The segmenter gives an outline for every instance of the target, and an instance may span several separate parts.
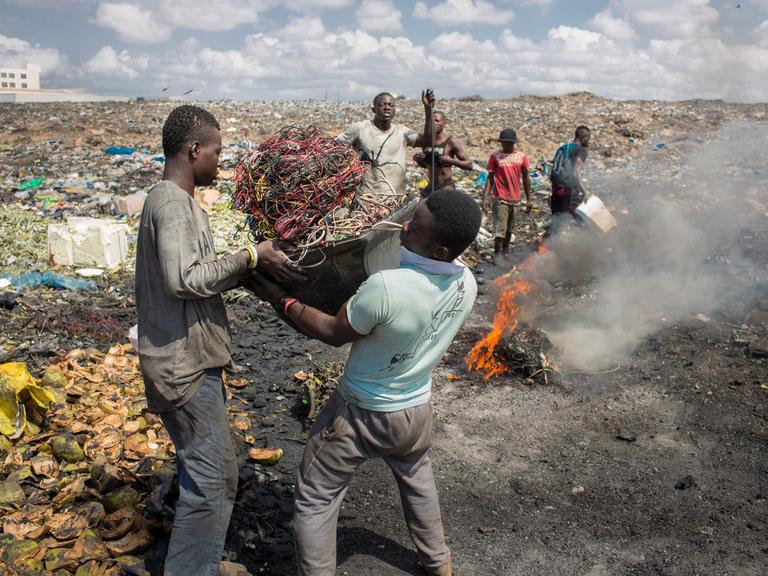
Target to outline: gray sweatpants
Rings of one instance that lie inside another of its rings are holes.
[[[159,414],[176,448],[180,491],[164,568],[164,576],[215,576],[218,571],[237,488],[238,471],[235,453],[231,440],[225,393],[220,370],[210,370],[199,390],[181,408]]]
[[[378,412],[362,409],[346,401],[336,392],[320,413],[310,432],[299,471],[295,497],[294,533],[299,575],[304,576],[334,576],[336,568],[336,530],[340,506],[355,471],[366,459],[381,457],[391,468],[398,485],[406,521],[421,563],[428,567],[439,567],[450,561],[450,553],[445,542],[437,492],[428,451],[432,437],[432,408],[430,403],[394,412]]]

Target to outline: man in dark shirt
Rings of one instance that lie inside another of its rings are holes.
[[[149,410],[159,413],[176,449],[180,491],[163,573],[167,576],[233,574],[232,565],[221,571],[220,562],[237,486],[237,464],[231,440],[222,375],[223,368],[232,364],[230,329],[221,293],[236,286],[241,278],[256,267],[285,282],[303,279],[303,272],[266,241],[217,259],[207,215],[194,199],[195,186],[209,186],[216,178],[222,145],[219,124],[211,114],[200,107],[185,105],[172,110],[163,127],[163,148],[166,159],[162,180],[151,189],[144,206],[138,233],[135,284],[139,339],[139,358]]]
[[[576,128],[574,141],[560,147],[555,155],[551,177],[552,189],[550,204],[552,214],[569,213],[574,216],[576,207],[589,197],[589,193],[585,189],[582,182],[581,173],[582,168],[587,158],[588,149],[591,135],[590,129],[583,125]]]
[[[446,123],[446,118],[443,112],[436,110],[433,114],[434,136],[434,146],[424,146],[423,151],[414,155],[414,160],[419,166],[428,170],[429,180],[428,186],[421,193],[425,197],[435,190],[446,189],[455,189],[455,183],[453,179],[453,166],[467,171],[472,169],[472,163],[461,142],[453,137],[445,134],[444,130]]]

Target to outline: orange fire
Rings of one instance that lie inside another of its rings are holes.
[[[501,294],[496,303],[496,311],[494,315],[492,329],[482,340],[476,343],[466,358],[466,363],[469,370],[476,371],[485,371],[484,380],[506,372],[510,369],[505,363],[495,358],[494,352],[500,340],[504,335],[513,333],[519,324],[518,315],[520,307],[518,298],[531,292],[534,287],[531,283],[522,279],[511,280],[512,271],[499,277],[494,283],[495,287],[501,289]],[[530,272],[537,255],[545,254],[549,251],[548,247],[542,243],[533,255],[520,265],[516,270]]]
[[[517,279],[505,287],[496,303],[496,311],[494,315],[492,329],[481,341],[477,342],[466,358],[467,367],[471,370],[481,370],[485,372],[484,380],[508,372],[509,366],[495,358],[494,352],[502,336],[514,332],[517,327],[519,321],[517,316],[520,308],[518,301],[519,297],[529,293],[534,288],[531,283],[522,279]],[[497,284],[503,284],[510,279],[506,274],[497,280]]]

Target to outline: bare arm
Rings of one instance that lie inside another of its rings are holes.
[[[528,168],[523,168],[521,172],[522,174],[523,186],[526,198],[526,204],[529,209],[532,203],[531,198],[531,181],[530,174]]]
[[[422,147],[431,146],[432,137],[433,111],[435,100],[433,91],[428,89],[422,92],[422,102],[424,107],[425,117],[423,132],[417,137],[415,142],[413,145],[416,147]]]
[[[584,162],[580,157],[576,157],[573,164],[576,183],[576,188],[580,195],[584,196],[584,199],[588,198],[590,194],[588,193],[583,185],[581,172]]]
[[[345,303],[334,317],[317,309],[299,302],[290,305],[287,311],[287,316],[305,333],[327,344],[337,347],[360,339],[364,336],[356,332],[349,323],[347,316],[347,307]],[[290,302],[289,297],[283,297],[280,304],[284,306],[286,302]]]
[[[485,184],[483,194],[483,208],[487,213],[490,207],[490,197],[493,184],[494,176],[494,171],[489,171]]]
[[[337,347],[364,337],[352,328],[347,318],[347,302],[343,305],[337,314],[333,316],[305,304],[292,297],[284,288],[259,274],[255,273],[248,277],[247,286],[260,297],[268,301],[281,311],[304,333],[327,344]]]
[[[468,171],[472,169],[472,162],[460,141],[451,138],[450,144],[451,148],[449,152],[440,157],[440,164],[443,166],[454,166],[463,170]]]

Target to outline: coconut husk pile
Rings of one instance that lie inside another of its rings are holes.
[[[77,348],[46,369],[38,384],[55,398],[53,406],[46,413],[32,412],[21,437],[12,443],[6,439],[0,465],[0,507],[3,511],[2,553],[0,559],[10,573],[52,572],[86,574],[120,574],[127,568],[136,573],[144,572],[141,560],[134,557],[153,542],[153,533],[168,525],[164,501],[170,490],[172,444],[157,417],[144,412],[143,385],[138,368],[138,360],[129,345],[113,346],[106,354]]]
[[[548,384],[559,376],[559,365],[555,349],[544,332],[525,324],[521,324],[514,333],[504,338],[502,342],[495,351],[495,356],[509,367],[510,371],[516,372],[524,376],[531,384],[536,383]]]
[[[334,391],[344,370],[344,362],[325,362],[321,363],[313,363],[310,369],[294,373],[294,379],[303,384],[303,389],[298,401],[307,408],[307,421],[314,421],[317,415]]]

